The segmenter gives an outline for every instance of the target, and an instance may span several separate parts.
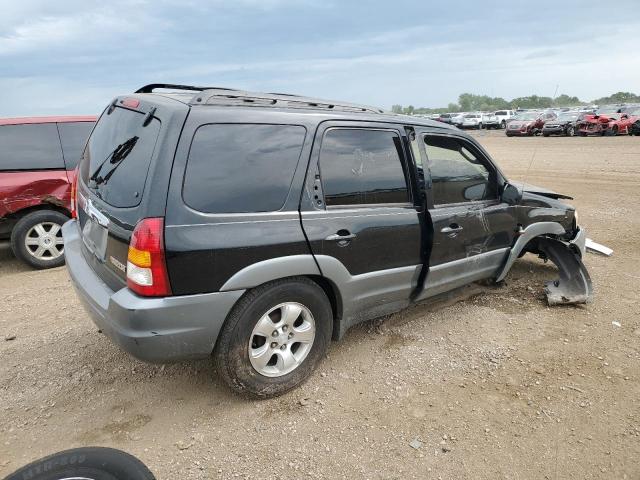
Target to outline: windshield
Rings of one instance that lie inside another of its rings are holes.
[[[89,139],[83,157],[80,169],[80,174],[83,181],[98,197],[115,207],[134,207],[140,203],[149,167],[160,128],[160,121],[154,118],[145,126],[145,114],[116,106],[111,114],[103,113]]]
[[[516,116],[514,120],[521,121],[526,121],[535,120],[538,118],[539,114],[536,112],[530,112],[526,113],[522,113]]]
[[[604,106],[600,108],[595,112],[599,115],[606,114],[610,114],[617,113],[620,108],[619,106]]]
[[[580,115],[579,113],[563,113],[559,115],[558,120],[559,121],[570,121],[577,120]]]

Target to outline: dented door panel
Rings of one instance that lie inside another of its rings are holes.
[[[62,170],[49,170],[45,171],[23,172],[1,172],[0,177],[0,218],[30,207],[47,204],[70,210],[70,203],[71,187],[70,178],[73,178],[73,173]]]

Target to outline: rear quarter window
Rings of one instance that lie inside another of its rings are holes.
[[[233,213],[280,211],[286,201],[304,142],[306,130],[303,126],[262,124],[208,124],[198,128],[193,138],[187,163],[183,188],[183,199],[188,206],[204,213]]]
[[[49,124],[29,124],[0,126],[0,170],[28,170],[65,169],[56,123]]]
[[[95,122],[66,122],[57,124],[63,151],[64,160],[67,170],[71,170],[75,168],[80,159],[84,147]]]

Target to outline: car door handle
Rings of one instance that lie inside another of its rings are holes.
[[[443,228],[440,231],[443,233],[449,233],[458,232],[463,230],[463,227],[458,224],[455,223]]]
[[[345,230],[342,230],[337,233],[330,235],[325,238],[326,241],[341,241],[350,240],[356,237],[356,234],[353,234]]]

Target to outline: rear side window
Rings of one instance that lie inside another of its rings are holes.
[[[94,123],[92,122],[66,122],[64,123],[59,123],[58,127],[65,163],[67,170],[72,170],[77,164],[80,159],[81,155]]]
[[[383,130],[335,128],[327,130],[322,141],[319,161],[326,206],[401,203],[409,202],[409,195],[400,153],[401,149],[400,137],[396,132]]]
[[[116,107],[111,114],[102,115],[90,137],[84,152],[80,172],[83,181],[99,197],[112,206],[121,208],[137,206],[140,202],[161,125],[159,119],[153,118],[147,126],[142,125],[147,115],[120,107]]]
[[[0,170],[27,170],[50,169],[65,169],[56,124],[51,122],[50,124],[29,124],[0,126]]]
[[[186,204],[199,211],[207,213],[237,213],[278,211],[284,206],[304,142],[306,131],[304,127],[288,125],[252,124],[212,124],[199,127],[194,136],[187,163],[183,188],[183,198]]]
[[[433,196],[435,205],[450,204],[493,199],[497,198],[495,176],[465,144],[462,140],[444,136],[425,136],[424,139],[431,175]]]

